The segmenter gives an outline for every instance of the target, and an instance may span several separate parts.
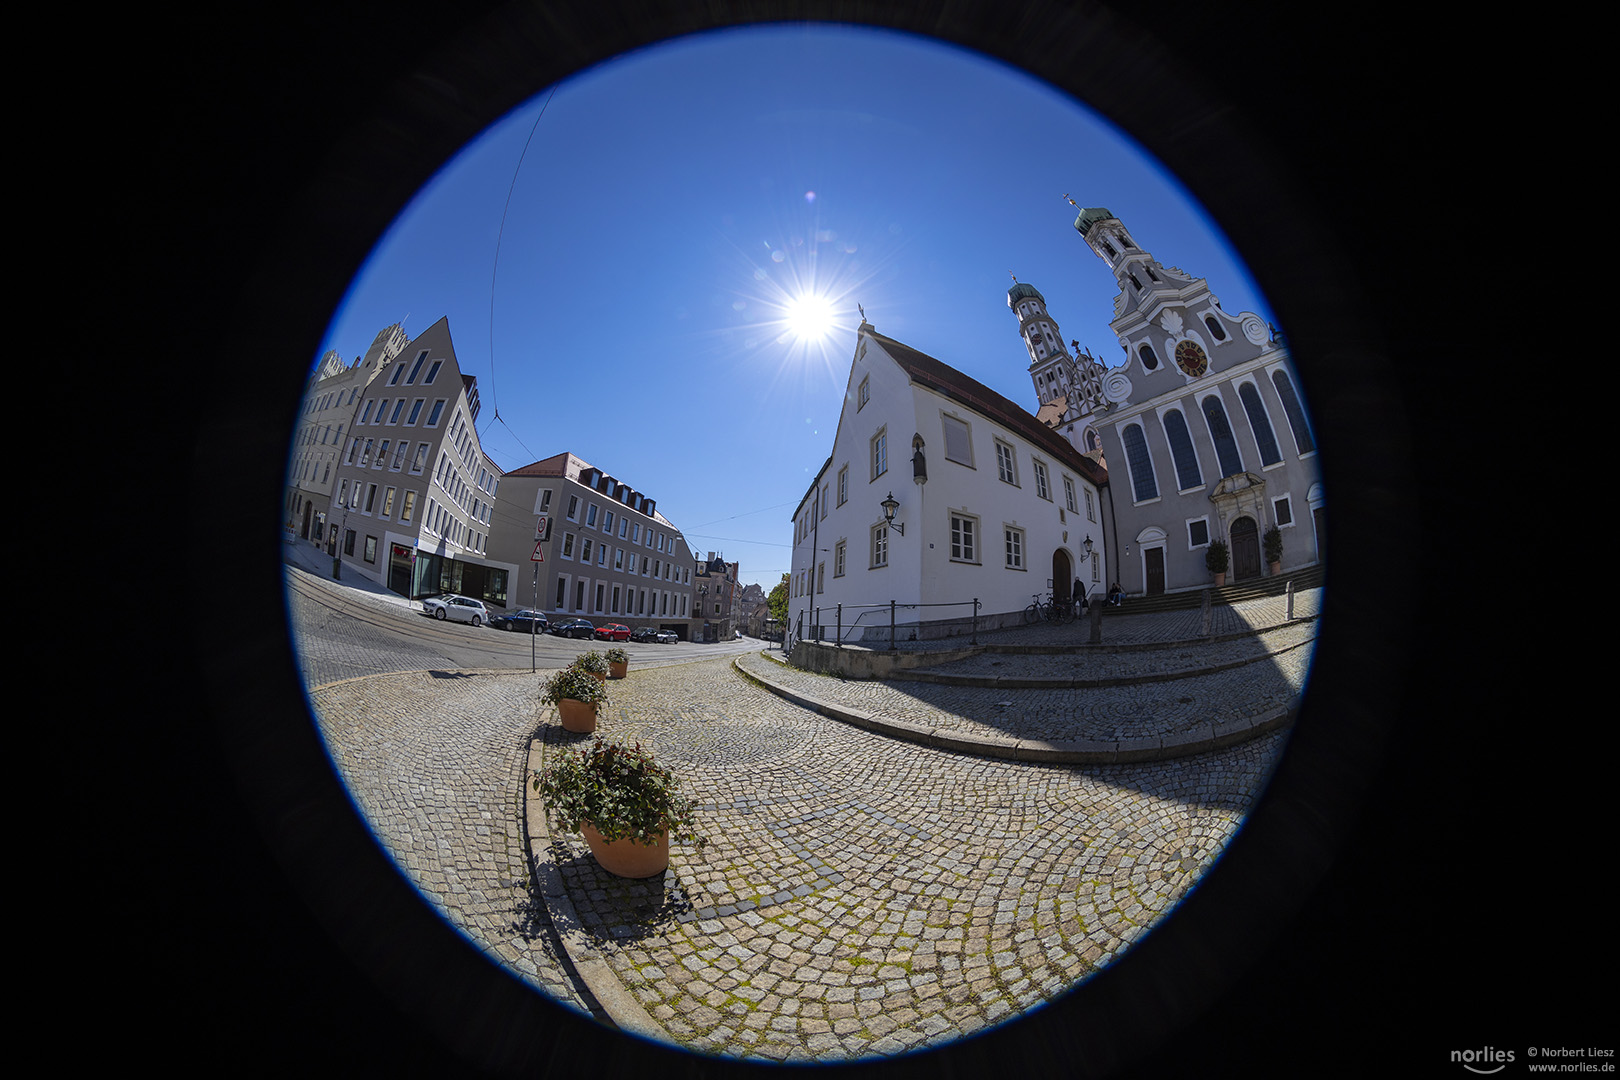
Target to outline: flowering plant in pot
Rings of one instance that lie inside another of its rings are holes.
[[[546,809],[556,816],[563,830],[581,832],[601,866],[619,876],[638,878],[662,873],[668,864],[668,846],[670,835],[701,846],[707,841],[695,832],[695,802],[679,793],[679,779],[637,743],[633,748],[597,737],[589,748],[564,752],[542,772],[531,771],[531,783]]]
[[[609,677],[615,679],[623,679],[627,673],[629,657],[626,649],[615,647],[607,650],[604,655],[609,671]]]
[[[599,679],[604,680],[609,676],[609,660],[601,653],[593,649],[580,654],[571,665],[588,672]]]
[[[1229,549],[1227,543],[1221,540],[1216,540],[1211,542],[1206,553],[1206,568],[1215,575],[1215,584],[1217,588],[1224,586],[1228,562]]]
[[[1283,538],[1279,528],[1275,524],[1267,529],[1262,538],[1262,543],[1271,574],[1279,573],[1283,547]]]
[[[595,730],[597,709],[608,704],[608,694],[604,681],[581,667],[577,663],[555,673],[542,686],[542,701],[557,706],[562,725],[567,730],[579,733],[588,733]]]

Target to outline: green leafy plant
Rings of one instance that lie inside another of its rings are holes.
[[[565,831],[578,831],[581,821],[588,822],[608,841],[631,839],[644,844],[656,842],[658,835],[667,832],[672,842],[679,839],[702,847],[707,841],[697,833],[695,825],[695,802],[679,793],[679,780],[637,743],[633,748],[597,737],[589,748],[565,752],[542,772],[531,770],[531,783],[547,810],[556,815]]]
[[[572,666],[577,667],[594,675],[605,676],[609,673],[609,659],[596,650],[589,650],[577,657]]]
[[[608,692],[605,682],[576,664],[557,672],[542,685],[541,700],[553,705],[564,699],[570,699],[602,707],[608,703]]]
[[[1267,562],[1272,563],[1280,562],[1283,549],[1283,538],[1279,528],[1274,525],[1267,529],[1263,536],[1263,545]]]
[[[628,662],[629,656],[626,650],[622,648],[615,647],[607,650],[604,655],[606,662],[610,664],[620,664]]]
[[[1211,542],[1206,553],[1206,568],[1212,573],[1218,574],[1226,572],[1228,565],[1228,544],[1224,541],[1216,540]]]

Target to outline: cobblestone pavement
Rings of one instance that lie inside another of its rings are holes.
[[[896,673],[892,678],[923,678],[933,681],[949,680],[1026,679],[1074,682],[1082,686],[1169,679],[1214,672],[1236,666],[1279,657],[1286,652],[1303,649],[1307,667],[1316,634],[1314,619],[1209,642],[1180,641],[1171,645],[1117,646],[1106,649],[1080,648],[1035,652],[984,651],[963,659]],[[992,645],[989,650],[1005,647]]]
[[[1005,1021],[1059,994],[1116,958],[1169,911],[1219,855],[1258,795],[1284,742],[1279,732],[1215,753],[1140,766],[1068,766],[991,760],[895,741],[796,707],[717,661],[632,673],[616,684],[598,733],[648,746],[679,771],[700,806],[706,848],[676,846],[664,878],[630,883],[600,871],[577,835],[531,836],[537,854],[554,865],[582,928],[622,985],[673,1042],[701,1052],[776,1060],[834,1060],[903,1053]],[[589,740],[563,731],[548,714],[540,742],[543,756]]]
[[[1097,689],[1066,690],[948,685],[914,681],[845,680],[791,668],[756,654],[738,659],[745,671],[785,689],[921,730],[933,730],[974,740],[1109,741],[1181,735],[1285,710],[1297,701],[1307,678],[1314,644],[1308,636],[1294,646],[1242,666],[1194,676]],[[1142,659],[1118,655],[1110,657],[1003,657],[1010,672],[1021,676],[1044,665],[1054,671],[1097,660],[1118,671]],[[978,666],[994,661],[994,657],[981,655],[970,662]],[[1174,652],[1163,655],[1175,663]]]
[[[599,1014],[600,1006],[579,991],[569,961],[531,887],[524,832],[524,783],[530,739],[541,719],[537,677],[531,673],[432,671],[357,678],[311,690],[311,705],[340,776],[383,847],[434,909],[492,959],[553,998],[582,1012]]]

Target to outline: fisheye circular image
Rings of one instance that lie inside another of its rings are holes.
[[[306,694],[334,769],[373,835],[427,905],[502,971],[578,1015],[693,1055],[829,1065],[924,1053],[1026,1017],[1127,958],[1213,870],[1266,787],[1305,695],[1322,609],[1327,511],[1316,436],[1287,333],[1238,254],[1185,188],[1125,135],[1069,96],[1000,62],[928,39],[853,27],[784,25],[699,34],[621,56],[534,95],[446,163],[376,245],[311,358],[281,509],[288,608]]]

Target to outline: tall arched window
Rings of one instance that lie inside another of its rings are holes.
[[[1123,433],[1127,459],[1132,478],[1134,499],[1138,502],[1158,497],[1158,493],[1150,455],[1143,431],[1139,425],[1133,423],[1126,426]]]
[[[1315,451],[1314,441],[1301,404],[1287,372],[1280,368],[1272,374],[1272,381],[1284,408],[1298,452],[1302,455]]]
[[[1211,394],[1200,403],[1214,443],[1222,477],[1228,477],[1244,471],[1236,442],[1227,419],[1223,404],[1217,395]]]
[[[1255,437],[1263,465],[1272,465],[1281,461],[1281,455],[1267,414],[1254,384],[1246,382],[1239,386],[1238,391]]]
[[[1202,482],[1197,458],[1184,417],[1179,410],[1171,410],[1164,415],[1163,422],[1168,443],[1170,447],[1177,474],[1178,489],[1185,490],[1196,487]]]

